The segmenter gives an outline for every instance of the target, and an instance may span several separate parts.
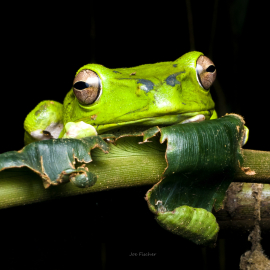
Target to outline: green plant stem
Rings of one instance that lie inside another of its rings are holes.
[[[118,188],[138,186],[149,185],[153,185],[159,181],[167,165],[164,156],[164,152],[155,151],[154,154],[148,153],[140,155],[134,155],[127,158],[124,155],[115,157],[115,153],[108,153],[104,159],[104,155],[98,148],[91,151],[93,160],[88,166],[89,170],[98,176],[97,183],[92,187],[84,189],[77,188],[70,183],[44,189],[42,182],[39,176],[26,168],[22,168],[10,169],[2,171],[0,175],[0,209],[21,205],[44,201],[56,198],[64,197]],[[270,183],[270,152],[249,150],[243,149],[242,152],[244,159],[243,167],[250,167],[251,170],[257,173],[254,175],[249,175],[240,169],[238,170],[234,182],[243,182]]]
[[[239,169],[235,177],[234,183],[235,182],[260,183],[270,183],[270,152],[264,151],[250,150],[246,149],[242,149],[242,153],[244,161],[243,163],[243,167],[246,168],[250,168],[250,170],[255,172],[257,174],[253,174],[248,171],[248,169],[246,173],[243,170]]]

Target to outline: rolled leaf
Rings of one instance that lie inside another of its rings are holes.
[[[156,214],[156,219],[160,225],[174,233],[189,239],[197,244],[214,245],[217,236],[218,226],[211,212],[213,207],[217,210],[221,207],[226,191],[234,177],[237,170],[242,163],[241,148],[244,132],[244,122],[241,116],[235,115],[229,115],[219,119],[197,123],[171,126],[160,129],[161,137],[161,142],[167,141],[167,145],[166,158],[168,163],[168,167],[164,174],[164,179],[147,192],[146,198],[150,210]]]

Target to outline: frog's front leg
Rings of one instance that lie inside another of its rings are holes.
[[[53,138],[58,138],[60,134],[63,129],[63,105],[56,101],[47,100],[39,103],[27,116],[24,123],[25,134],[24,139],[26,145],[32,142],[37,141],[45,140]]]
[[[75,123],[73,122],[68,122],[64,129],[63,122],[63,105],[58,102],[54,101],[42,101],[28,114],[26,118],[24,123],[25,133],[24,139],[25,141],[25,145],[35,141],[39,141],[51,139],[56,139],[60,137],[65,138],[80,138],[97,135],[96,129],[91,125],[84,123],[83,121]]]

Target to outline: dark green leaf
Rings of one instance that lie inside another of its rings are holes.
[[[205,219],[209,219],[209,214],[204,210],[211,211],[214,205],[216,209],[220,209],[226,191],[234,177],[237,168],[241,163],[240,147],[243,138],[244,122],[240,116],[234,115],[230,115],[219,119],[182,125],[177,125],[161,128],[161,142],[167,140],[167,150],[166,155],[168,167],[164,174],[164,179],[150,190],[147,195],[148,203],[151,210],[156,213],[158,222],[164,227],[169,228],[173,232],[193,240],[194,242],[204,244],[215,241],[216,235],[208,232],[218,231],[218,226],[216,222],[210,224]],[[183,215],[183,211],[190,214]],[[204,227],[210,225],[209,230]],[[200,225],[198,230],[198,221]]]
[[[90,150],[97,147],[101,149],[107,154],[109,150],[109,146],[98,135],[81,139],[54,139],[37,142],[34,142],[26,146],[21,151],[12,151],[4,153],[0,155],[0,171],[9,168],[24,167],[24,166],[29,168],[40,175],[46,188],[52,185],[57,185],[64,182],[68,182],[70,176],[71,176],[75,185],[80,186],[84,183],[86,187],[93,185],[95,183],[96,179],[95,175],[83,168],[75,168],[75,161],[86,163],[88,163],[92,161],[90,154]],[[79,175],[84,175],[84,180],[82,177],[78,178]],[[78,183],[75,181],[77,176]]]
[[[82,139],[57,139],[31,143],[18,152],[12,151],[0,155],[0,171],[9,168],[27,167],[41,176],[45,187],[71,181],[76,187],[86,187],[95,186],[90,191],[94,191],[124,186],[156,183],[163,171],[163,180],[149,190],[146,197],[150,210],[155,214],[159,224],[172,232],[187,238],[198,244],[206,244],[210,245],[214,243],[219,229],[214,217],[211,212],[213,205],[217,210],[221,205],[226,191],[237,169],[241,164],[240,146],[243,138],[244,122],[240,116],[234,115],[229,115],[219,119],[182,125],[181,124],[162,128],[154,127],[143,132],[123,135],[116,139],[111,135],[95,136]],[[24,170],[25,177],[21,177],[23,184],[32,182],[28,188],[30,194],[35,188],[42,197],[39,201],[57,197],[85,193],[66,185],[45,193],[40,190],[40,186],[33,185],[34,178],[30,171]],[[111,148],[109,155],[93,151],[95,157],[93,161],[90,155],[90,150],[97,147],[108,153]],[[18,169],[14,169],[14,178],[11,173],[5,177],[12,183],[13,179],[18,179]],[[32,202],[37,199],[22,195],[22,202]],[[159,169],[155,168],[151,160],[159,161]],[[164,153],[167,163],[167,169],[160,159],[164,159]],[[5,187],[8,181],[1,181],[1,185]],[[18,205],[17,198],[13,205]],[[158,137],[163,144],[158,143]],[[93,184],[98,180],[98,185]],[[108,143],[103,142],[107,138]],[[140,141],[143,135],[143,142]],[[90,192],[87,188],[85,192]],[[166,155],[165,149],[167,145]]]

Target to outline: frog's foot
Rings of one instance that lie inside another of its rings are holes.
[[[58,102],[50,100],[46,100],[39,103],[27,116],[24,122],[25,136],[25,143],[26,145],[33,142],[38,141],[58,138],[63,128],[62,111],[63,105]]]
[[[180,123],[183,124],[194,122],[200,122],[205,120],[205,116],[202,114],[198,114],[200,115],[197,115],[191,118],[185,120]]]
[[[91,125],[84,123],[86,122],[81,121],[81,122],[74,123],[76,122],[68,122],[65,126],[66,133],[64,134],[63,138],[77,138],[77,139],[91,136],[95,136],[98,135],[96,129]]]

